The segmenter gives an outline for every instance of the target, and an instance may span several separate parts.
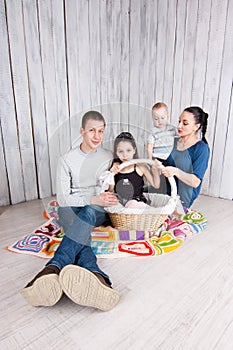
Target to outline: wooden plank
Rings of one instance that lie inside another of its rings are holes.
[[[89,5],[87,0],[74,1],[65,1],[66,23],[67,56],[68,70],[68,81],[69,93],[70,109],[71,141],[72,147],[76,146],[80,139],[80,135],[79,131],[81,119],[83,114],[86,109],[90,109],[91,103],[91,94],[90,96],[91,89],[90,80],[91,76],[90,71],[90,57],[91,53],[90,49],[89,32]]]
[[[36,0],[23,0],[23,8],[25,32],[26,50],[28,75],[31,109],[33,133],[34,137],[35,159],[37,171],[39,196],[41,198],[51,196],[52,192],[51,187],[51,177],[49,159],[48,141],[47,136],[46,121],[44,100],[43,79],[42,65],[40,51],[38,20],[38,16]]]
[[[155,77],[156,81],[155,82],[155,100],[159,102],[159,101],[163,101],[164,95],[163,97],[164,85],[165,63],[166,51],[165,53],[166,47],[166,43],[167,21],[167,5],[168,7],[167,1],[162,0],[158,0],[158,4],[157,25],[157,35],[156,56],[156,60]]]
[[[140,27],[141,43],[141,48],[139,53],[140,57],[140,82],[139,101],[139,105],[136,113],[133,111],[132,115],[137,114],[136,122],[138,126],[137,135],[138,152],[140,157],[146,157],[147,153],[146,149],[147,143],[148,131],[152,126],[151,108],[155,101],[155,78],[156,56],[157,21],[157,1],[141,2],[140,15],[141,29]]]
[[[209,32],[211,20],[210,16],[211,4],[211,0],[200,0],[199,3],[197,18],[197,25],[196,44],[195,57],[193,69],[194,70],[193,75],[192,89],[191,104],[203,107],[203,99],[205,84],[205,78],[206,70],[208,55],[208,46]]]
[[[172,118],[171,119],[172,123],[177,123],[177,118],[180,114],[182,107],[180,102],[180,98],[182,89],[182,73],[183,59],[184,49],[185,27],[186,10],[186,6],[187,1],[181,0],[177,0],[176,27],[176,31],[175,50],[174,65],[173,80],[173,84],[172,103],[171,114]]]
[[[1,51],[0,80],[0,87],[1,85],[0,94],[1,116],[1,124],[3,139],[3,143],[5,151],[5,158],[8,178],[10,198],[11,203],[17,203],[25,200],[23,177],[22,176],[22,166],[21,162],[17,131],[17,125],[16,120],[14,99],[12,87],[11,72],[9,54],[8,37],[6,21],[5,5],[3,0],[0,0],[0,19]],[[4,163],[0,164],[4,167]]]
[[[19,144],[20,148],[22,167],[22,174],[24,183],[25,199],[30,200],[38,198],[37,183],[34,156],[34,152],[32,128],[29,95],[27,71],[25,51],[24,31],[23,24],[23,18],[21,2],[14,1],[12,2],[7,2],[7,17],[9,36],[11,56],[12,72],[13,85],[18,129]]]
[[[139,53],[140,57],[140,82],[139,103],[141,106],[145,106],[150,109],[154,103],[155,72],[156,52],[156,46],[157,24],[156,17],[157,19],[157,3],[153,0],[148,2],[142,2],[140,12],[141,26],[140,30],[141,40],[141,49]],[[148,124],[147,118],[144,118],[146,127]],[[151,124],[149,122],[149,127]],[[153,12],[153,16],[151,15]]]
[[[113,103],[119,103],[121,100],[121,89],[122,85],[121,78],[121,66],[122,52],[121,43],[123,33],[122,30],[122,22],[121,1],[111,1],[106,2],[102,1],[100,3],[100,31],[101,49],[100,72],[101,76],[100,85],[100,99],[101,105],[108,104],[110,109],[112,103],[113,110],[112,111],[117,119],[110,118],[115,122],[120,122],[120,114],[115,113],[114,110]],[[124,50],[127,50],[127,41],[124,45]],[[127,8],[127,2],[123,5]],[[117,76],[120,79],[116,79]],[[126,80],[127,82],[127,75]]]
[[[232,99],[232,87],[233,65],[232,61],[233,43],[232,37],[233,29],[232,19],[233,17],[233,3],[231,0],[228,4],[224,44],[224,48],[222,58],[221,81],[220,79],[219,95],[217,111],[216,125],[214,139],[214,145],[212,155],[212,162],[210,176],[210,185],[209,194],[216,197],[220,197],[232,199],[233,197],[233,188],[232,184],[233,170],[232,150],[233,114],[231,109]]]
[[[134,47],[135,53],[131,49],[129,54],[138,55],[137,67],[138,71],[138,81],[134,80],[135,88],[135,94],[138,89],[137,96],[135,95],[135,102],[137,98],[138,102],[129,106],[129,130],[134,137],[136,142],[139,158],[144,158],[146,155],[145,138],[146,140],[147,129],[146,127],[148,119],[150,120],[150,114],[146,106],[146,102],[148,87],[148,81],[145,80],[147,70],[150,69],[149,63],[150,53],[148,49],[149,45],[148,41],[149,27],[147,27],[151,24],[147,22],[148,16],[148,11],[152,10],[153,2],[149,4],[143,0],[138,3],[138,12],[135,12],[138,17],[139,14],[139,20],[137,24],[137,17],[135,21],[131,18],[131,25],[133,21],[135,27],[132,28],[130,39],[130,43],[133,40],[132,35],[137,35],[138,31],[138,40],[136,39],[134,43]],[[152,98],[153,100],[154,87],[151,92]],[[130,63],[130,75],[132,67]],[[139,52],[136,54],[136,50]],[[139,47],[135,45],[139,45]]]
[[[121,77],[121,34],[122,36],[121,27],[121,22],[122,18],[121,13],[121,0],[115,1],[110,1],[106,2],[107,25],[108,31],[107,39],[108,67],[108,79],[107,83],[108,99],[107,106],[108,104],[108,113],[107,117],[109,121],[108,123],[109,129],[109,148],[113,150],[113,142],[116,136],[122,131],[121,128],[122,127],[121,120],[122,119],[121,112],[120,96],[121,92],[121,82],[115,77]]]
[[[223,169],[221,179],[221,184],[219,196],[223,198],[227,198],[233,200],[233,184],[232,180],[233,172],[233,163],[232,159],[233,141],[233,103],[232,99],[233,93],[233,87],[232,85],[231,94],[231,98],[228,115],[227,122],[227,129],[224,154],[223,163],[222,162]],[[233,17],[229,17],[229,19],[231,18]]]
[[[147,142],[148,132],[152,125],[151,109],[155,102],[155,80],[157,60],[157,36],[158,26],[157,15],[158,17],[157,8],[157,1],[153,1],[146,2],[144,1],[140,3],[140,48],[139,52],[140,62],[139,99],[139,103],[138,107],[134,106],[133,108],[132,115],[137,115],[136,122],[138,129],[135,124],[134,127],[137,138],[138,152],[140,157],[147,157]]]
[[[101,79],[100,83],[101,105],[101,110],[107,121],[107,125],[104,142],[104,146],[113,150],[113,141],[118,134],[125,129],[124,123],[127,123],[128,115],[128,107],[121,103],[123,90],[124,92],[124,96],[128,97],[128,87],[129,71],[128,67],[129,61],[129,54],[128,56],[129,45],[128,36],[125,35],[125,31],[128,31],[128,1],[124,2],[118,1],[110,1],[105,4],[102,0],[100,4],[100,10],[101,48]]]
[[[129,33],[129,2],[120,0],[118,1],[113,1],[112,16],[110,31],[111,33],[110,38],[110,46],[113,42],[112,49],[112,55],[110,75],[110,82],[112,87],[112,91],[110,97],[110,101],[114,101],[113,108],[112,128],[114,139],[121,132],[128,129],[128,104],[120,103],[125,100],[126,102],[128,97],[129,73],[129,36],[124,34]],[[120,80],[114,78],[119,76]],[[112,151],[113,149],[113,141],[112,143]],[[126,92],[122,92],[125,90],[126,88]],[[122,94],[124,95],[124,100],[122,95]]]
[[[128,104],[129,98],[129,79],[130,69],[129,65],[130,55],[129,47],[130,43],[129,33],[130,19],[130,0],[121,0],[121,20],[120,25],[121,29],[120,52],[121,52],[120,57],[120,96],[119,101],[121,102],[119,114],[120,116],[121,130],[125,129],[124,124],[128,124],[128,112],[129,102]]]
[[[106,122],[106,126],[105,130],[103,143],[103,147],[112,151],[113,153],[113,147],[114,141],[116,137],[121,131],[125,130],[122,123],[118,122],[119,116],[121,116],[122,110],[123,112],[123,107],[121,103],[109,103],[111,102],[104,104],[100,105],[97,109],[104,117]],[[128,111],[128,104],[127,106],[127,113]]]
[[[108,97],[108,101],[115,102],[120,102],[120,85],[121,85],[116,77],[120,77],[121,48],[121,32],[120,28],[121,22],[120,23],[121,16],[120,9],[120,1],[108,0],[110,1],[106,2],[108,23],[108,38],[107,36],[108,42],[109,66]]]
[[[91,107],[100,105],[100,82],[101,76],[100,72],[101,58],[101,53],[100,30],[100,7],[99,0],[95,0],[93,1],[89,1],[89,34],[90,32],[89,38],[91,51],[90,60],[90,93]]]
[[[0,206],[5,206],[10,204],[10,200],[8,184],[7,173],[5,158],[4,152],[3,145],[2,128],[0,126],[0,180],[1,178],[0,185]]]
[[[129,72],[130,70],[129,63],[129,18],[130,4],[129,0],[121,0],[121,22],[120,24],[121,28],[120,53],[121,51],[120,60],[120,77],[121,81],[120,88],[120,101],[124,103],[128,103],[129,95]],[[128,120],[125,114],[123,114],[124,122]]]
[[[4,144],[2,127],[0,121],[0,180],[1,178],[0,185],[0,206],[5,206],[9,204],[10,204],[10,200],[8,183],[7,172],[5,157],[4,150]],[[0,32],[1,42],[2,42],[7,39],[6,38],[6,24],[4,20],[5,20],[5,12],[3,8],[1,7],[5,4],[1,2],[0,3]],[[0,65],[0,81],[1,87],[5,86],[3,85],[2,74],[3,74],[2,69],[5,69],[5,66]],[[3,102],[2,99],[4,96],[1,89],[0,94],[0,99],[1,107]],[[5,117],[1,115],[1,119]],[[4,56],[3,54],[3,60],[5,57]],[[5,42],[5,47],[7,46]],[[4,25],[5,29],[3,27]]]
[[[191,102],[192,85],[194,70],[193,71],[195,56],[195,46],[196,42],[197,24],[198,1],[187,1],[186,23],[184,43],[184,49],[183,62],[182,73],[181,96],[181,110],[188,106],[190,106]]]
[[[69,114],[68,101],[67,80],[66,57],[65,34],[64,11],[64,7],[63,0],[52,0],[52,19],[53,29],[52,33],[53,35],[54,53],[55,75],[56,86],[57,104],[57,110],[59,130],[59,139],[61,154],[66,153],[70,148],[70,125]]]
[[[139,101],[140,81],[140,54],[141,46],[140,37],[141,39],[140,30],[140,25],[141,27],[140,20],[141,22],[140,15],[140,8],[139,4],[143,1],[132,1],[130,9],[130,34],[129,32],[130,38],[130,60],[129,64],[130,64],[129,87],[129,103],[132,103],[138,105]],[[135,116],[129,115],[129,124],[135,120]]]
[[[145,126],[145,122],[146,118],[147,120],[151,119],[151,110],[145,107],[138,105],[131,105],[130,108],[130,116],[135,116],[135,122],[131,122],[129,126],[129,130],[135,138],[137,146],[139,157],[140,158],[147,158],[147,152],[146,148],[148,131]]]
[[[56,194],[56,172],[57,162],[61,152],[60,150],[59,133],[58,129],[59,125],[56,84],[55,60],[54,43],[54,24],[53,24],[56,8],[53,10],[52,1],[41,0],[38,4],[39,16],[39,23],[40,39],[43,73],[43,74],[45,105],[48,137],[49,153],[49,157],[51,172],[52,194]]]
[[[79,103],[79,98],[78,91],[79,89],[78,84],[78,80],[79,80],[77,67],[78,65],[78,43],[74,34],[78,32],[77,23],[77,4],[78,4],[76,0],[65,0],[65,13],[66,35],[66,44],[67,66],[67,74],[68,84],[69,100],[71,136],[71,145],[75,144],[76,140],[79,135],[79,131],[81,115],[81,107]]]
[[[147,14],[146,5],[144,1],[140,1],[137,6],[140,6],[140,27],[138,28],[139,32],[139,39],[140,49],[138,52],[139,59],[138,63],[139,67],[139,78],[138,85],[139,83],[138,100],[138,105],[140,105],[144,106],[145,104],[145,85],[147,82],[145,84],[145,75],[146,67],[148,67],[148,59],[147,44],[146,39],[147,35],[147,31],[146,14]],[[136,121],[138,121],[138,118],[136,118]],[[141,120],[142,124],[143,120]]]
[[[109,60],[107,42],[108,32],[107,13],[106,6],[106,2],[102,0],[100,2],[100,8],[99,12],[100,16],[100,38],[101,42],[100,53],[101,58],[100,65],[100,72],[101,76],[100,85],[100,101],[101,105],[107,104],[108,100],[108,90],[109,68]]]
[[[141,111],[141,103],[145,104],[144,103],[144,96],[145,92],[142,90],[143,84],[142,71],[141,73],[143,53],[145,51],[143,39],[144,39],[142,30],[143,26],[143,22],[145,17],[144,4],[144,0],[131,2],[130,11],[130,64],[129,87],[129,107],[128,126],[129,130],[135,138],[138,148],[139,154],[142,154],[144,150],[141,146],[141,125],[144,126],[144,122],[143,122],[145,115],[142,116]]]
[[[225,28],[227,9],[227,5],[228,1],[225,0],[220,3],[216,0],[213,0],[211,10],[211,25],[209,35],[208,57],[206,74],[205,89],[203,98],[204,100],[204,109],[209,115],[209,122],[208,126],[207,135],[208,141],[212,152],[210,158],[210,165],[207,170],[206,175],[204,179],[202,189],[202,193],[209,194],[210,176],[212,169],[212,155],[214,146],[215,132],[216,128],[217,108],[219,94],[220,82],[221,69],[223,53],[223,49],[225,32]]]
[[[172,99],[173,73],[174,67],[175,49],[176,29],[176,15],[175,17],[176,9],[176,1],[168,1],[167,14],[166,24],[167,28],[166,36],[165,69],[164,75],[163,94],[163,100],[167,105],[170,113],[171,109]],[[177,126],[177,122],[178,116],[174,114],[174,119],[171,115],[171,121]]]
[[[77,31],[75,40],[77,40],[78,52],[77,50],[78,55],[78,59],[76,68],[78,73],[78,108],[79,111],[83,111],[90,108],[91,104],[90,93],[91,89],[90,88],[90,77],[91,79],[90,70],[90,59],[91,51],[89,37],[89,17],[88,0],[79,0],[77,3]]]

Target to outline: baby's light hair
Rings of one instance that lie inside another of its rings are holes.
[[[152,108],[152,111],[154,109],[158,109],[163,107],[166,108],[166,109],[168,113],[168,106],[163,102],[158,102],[154,104]]]

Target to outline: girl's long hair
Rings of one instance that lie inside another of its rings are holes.
[[[134,138],[131,133],[127,132],[121,132],[115,139],[114,144],[113,159],[114,157],[113,162],[117,162],[121,163],[121,160],[118,158],[117,153],[117,148],[119,143],[123,141],[128,142],[131,144],[135,151],[134,157],[132,158],[137,159],[139,158],[138,153],[138,152],[135,139]]]

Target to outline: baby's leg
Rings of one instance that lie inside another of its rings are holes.
[[[139,208],[137,209],[149,208],[150,206],[145,203],[141,201],[133,200],[131,200],[127,202],[125,206],[127,208]]]

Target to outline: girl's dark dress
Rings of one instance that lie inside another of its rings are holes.
[[[145,203],[147,201],[143,194],[144,181],[142,176],[139,175],[136,170],[136,164],[133,171],[129,173],[119,173],[115,175],[115,184],[114,191],[118,194],[119,200],[124,206],[128,201],[133,199],[138,201],[142,201]]]

